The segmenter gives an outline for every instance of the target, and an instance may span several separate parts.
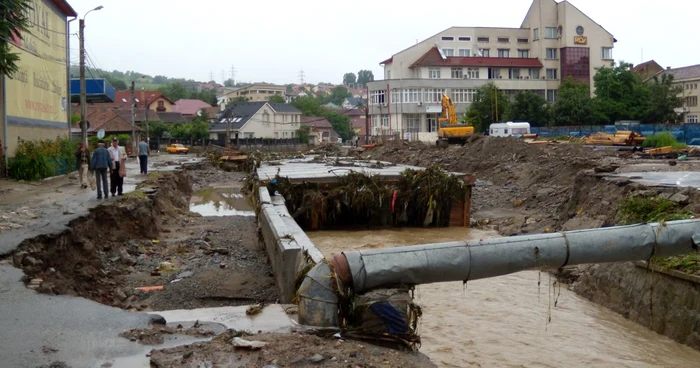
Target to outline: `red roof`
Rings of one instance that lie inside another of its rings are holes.
[[[306,125],[311,126],[316,129],[322,129],[326,130],[329,129],[333,130],[333,127],[327,119],[323,117],[309,116],[302,116],[301,121],[302,125]]]
[[[63,0],[51,0],[52,3],[67,17],[77,17],[77,14],[67,1]]]
[[[145,91],[135,91],[135,98],[139,100],[139,103],[137,103],[137,107],[145,107],[147,103],[153,103],[156,99],[162,98],[174,105],[175,103],[169,99],[160,92],[156,91]],[[115,101],[112,103],[100,103],[99,106],[108,107],[131,107],[131,91],[117,91],[115,94]]]
[[[388,59],[381,62],[378,64],[383,65],[388,64],[393,62],[393,56]]]
[[[107,134],[121,132],[131,132],[132,128],[131,123],[118,113],[119,111],[112,109],[92,106],[88,106],[88,112],[87,119],[90,124],[88,131],[91,134],[95,133],[101,129],[104,129]],[[138,132],[143,130],[137,125],[134,129]],[[79,123],[75,123],[74,127],[79,129]]]
[[[472,66],[476,67],[480,66],[493,67],[510,67],[533,68],[543,68],[542,63],[536,58],[504,58],[482,57],[448,57],[444,60],[435,46],[410,66],[410,68],[425,66]]]
[[[196,99],[181,99],[176,101],[173,109],[174,112],[179,112],[184,115],[195,115],[199,110],[212,107],[212,106],[203,101]]]

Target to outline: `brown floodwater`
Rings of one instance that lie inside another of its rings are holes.
[[[423,316],[419,331],[422,341],[421,351],[442,367],[700,367],[700,352],[651,331],[577,295],[564,287],[550,287],[555,280],[546,274],[534,270],[499,277],[472,281],[465,286],[460,282],[421,285],[416,288],[416,299],[423,309]],[[324,231],[306,233],[326,257],[343,251],[495,237],[496,233],[452,227],[444,229],[401,229],[362,231]]]

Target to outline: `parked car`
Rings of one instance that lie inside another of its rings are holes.
[[[187,154],[189,150],[189,148],[181,144],[172,144],[168,146],[167,145],[166,149],[168,153],[175,154]]]

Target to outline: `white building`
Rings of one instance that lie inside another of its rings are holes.
[[[301,111],[288,104],[261,102],[246,102],[231,105],[221,113],[221,119],[209,126],[210,139],[225,141],[228,119],[230,119],[231,139],[242,138],[274,138],[278,139],[298,137],[297,132],[301,123]]]
[[[395,54],[379,64],[384,66],[384,79],[368,83],[372,135],[399,135],[432,143],[437,139],[437,121],[441,112],[440,100],[442,94],[449,94],[459,115],[463,115],[473,100],[477,88],[492,82],[511,98],[521,91],[532,91],[541,95],[551,103],[555,102],[560,81],[568,77],[593,85],[594,69],[613,64],[612,48],[616,41],[612,35],[568,1],[534,0],[520,28],[451,27],[421,42]]]

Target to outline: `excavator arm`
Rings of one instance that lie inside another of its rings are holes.
[[[468,138],[474,134],[474,128],[468,125],[458,123],[454,105],[451,100],[447,95],[443,94],[441,99],[442,111],[439,121],[438,134],[438,141],[436,142],[438,146],[444,146],[450,143],[455,143],[464,144]]]

